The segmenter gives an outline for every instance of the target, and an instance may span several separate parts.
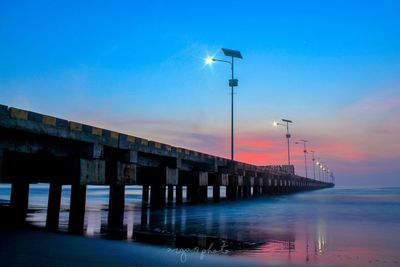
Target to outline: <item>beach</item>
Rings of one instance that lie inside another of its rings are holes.
[[[140,266],[150,266],[162,264],[166,266],[176,266],[180,264],[191,266],[203,266],[244,264],[248,265],[319,266],[398,266],[400,260],[398,240],[400,229],[400,200],[398,188],[330,189],[284,196],[278,196],[232,202],[226,201],[215,205],[207,204],[194,206],[170,207],[153,211],[140,208],[140,199],[134,188],[128,190],[125,217],[127,236],[122,240],[109,240],[103,224],[107,217],[107,188],[90,188],[88,192],[84,236],[67,235],[66,226],[68,214],[68,205],[63,205],[60,220],[60,233],[50,233],[44,230],[46,200],[46,185],[39,185],[30,189],[30,212],[27,220],[29,225],[19,228],[4,224],[1,228],[1,256],[4,260],[2,266],[26,266],[26,262],[34,263],[34,266],[68,266],[89,263],[95,266],[128,266],[140,262]],[[0,189],[3,204],[7,202],[7,187]],[[2,218],[7,218],[3,208]],[[67,204],[67,198],[62,203]]]
[[[213,266],[217,265],[224,266],[265,266],[265,264],[248,260],[231,258],[227,256],[215,256],[206,251],[193,252],[182,250],[178,250],[156,247],[142,244],[117,241],[88,238],[57,233],[50,233],[28,228],[22,229],[5,229],[1,229],[0,248],[1,266],[114,266]]]

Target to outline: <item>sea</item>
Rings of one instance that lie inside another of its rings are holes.
[[[127,186],[125,192],[126,197],[124,221],[126,236],[121,242],[139,242],[150,243],[165,249],[187,248],[191,250],[202,249],[215,254],[225,254],[235,257],[246,258],[270,264],[324,266],[400,266],[400,188],[356,188],[338,187],[292,194],[253,198],[237,201],[224,200],[217,204],[209,203],[196,205],[168,206],[164,209],[152,210],[143,207],[141,200],[141,186]],[[88,186],[87,190],[84,234],[89,238],[108,238],[107,229],[109,190],[108,186]],[[34,226],[45,228],[49,186],[45,184],[30,185],[28,223]],[[70,186],[63,186],[59,228],[61,232],[66,231],[68,226]],[[8,205],[10,197],[10,185],[4,184],[0,186],[0,204]],[[211,187],[208,192],[212,194]]]

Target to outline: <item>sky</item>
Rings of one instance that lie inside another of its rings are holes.
[[[328,1],[277,1],[191,1],[34,1],[2,0],[0,4],[0,104],[16,107],[106,128],[133,135],[224,157],[230,158],[230,89],[227,84],[230,74],[229,64],[219,63],[205,66],[204,59],[207,55],[226,60],[220,48],[240,50],[244,58],[235,61],[235,76],[240,80],[234,96],[235,136],[235,159],[258,165],[287,164],[287,151],[284,127],[273,128],[272,122],[283,118],[291,119],[291,155],[298,174],[305,175],[303,147],[294,143],[302,139],[308,140],[308,148],[335,173],[337,186],[400,186],[400,1]],[[308,157],[309,176],[314,176],[310,153]]]

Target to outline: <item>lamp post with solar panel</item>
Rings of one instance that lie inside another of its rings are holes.
[[[242,55],[239,51],[222,48],[224,55],[230,57],[231,61],[217,59],[213,57],[207,57],[205,60],[207,64],[211,64],[215,62],[221,62],[230,64],[231,70],[231,78],[229,81],[229,85],[231,88],[231,159],[233,162],[234,158],[234,112],[233,108],[234,88],[238,86],[238,79],[234,79],[234,58],[237,58],[242,59]]]
[[[304,154],[305,170],[306,178],[308,178],[307,162],[307,152],[308,154],[306,144],[309,141],[305,140],[300,140],[299,142],[295,142],[295,144],[303,144],[303,148],[304,148],[303,152]]]
[[[321,179],[321,174],[322,164],[319,158],[318,157],[316,164],[318,167],[319,181],[323,181]]]
[[[313,174],[314,180],[316,180],[315,165],[315,151],[311,150],[312,155],[313,169]]]
[[[286,119],[281,119],[284,123],[284,124],[276,122],[275,120],[273,123],[273,127],[282,126],[286,127],[286,133],[287,143],[288,165],[290,165],[290,139],[291,135],[289,131],[289,123],[293,123],[293,121]]]

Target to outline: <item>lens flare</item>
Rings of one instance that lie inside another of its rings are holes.
[[[215,62],[213,61],[215,61],[213,57],[208,57],[205,59],[205,63],[210,65],[211,64]]]

